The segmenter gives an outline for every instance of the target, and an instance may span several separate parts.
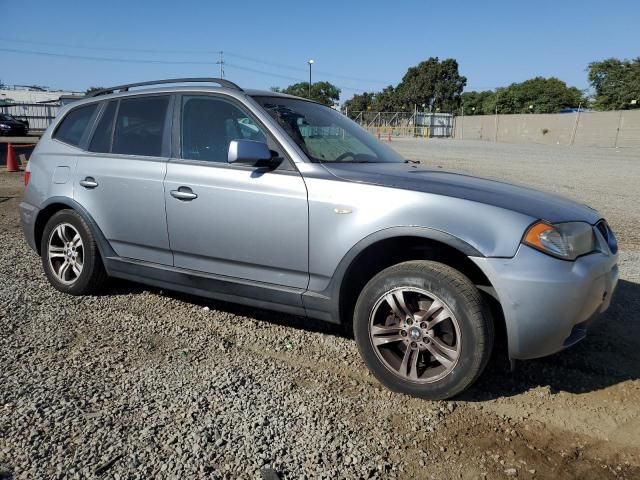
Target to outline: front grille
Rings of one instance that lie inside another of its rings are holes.
[[[596,227],[606,241],[611,253],[615,254],[618,250],[617,240],[613,232],[605,220],[600,220],[596,225]]]

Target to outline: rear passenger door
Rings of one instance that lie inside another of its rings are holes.
[[[89,154],[81,157],[77,164],[74,188],[74,197],[91,215],[118,256],[160,264],[171,265],[173,261],[169,245],[165,211],[163,182],[170,150],[170,115],[173,98],[169,95],[144,95],[111,100],[103,104],[93,135],[88,144]]]
[[[165,185],[166,205],[169,234],[175,266],[237,279],[305,289],[308,283],[308,215],[306,186],[299,172],[287,158],[274,170],[245,165],[228,164],[227,159],[230,140],[245,139],[265,142],[283,158],[285,153],[268,132],[240,103],[225,96],[212,95],[182,95],[176,99],[176,108],[174,132],[175,158],[168,163]]]

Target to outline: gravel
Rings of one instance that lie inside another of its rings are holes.
[[[0,479],[65,478],[176,478],[492,478],[631,478],[640,473],[640,435],[638,431],[640,384],[638,275],[640,252],[635,234],[638,191],[627,182],[612,198],[612,205],[625,206],[629,216],[614,216],[624,250],[622,298],[611,308],[610,324],[628,334],[621,343],[603,329],[600,339],[589,338],[580,346],[546,360],[528,362],[516,377],[506,372],[504,360],[496,359],[475,389],[455,402],[428,402],[391,393],[377,383],[362,364],[353,341],[334,326],[285,315],[178,294],[114,280],[101,296],[73,297],[59,293],[47,284],[37,256],[24,244],[16,211],[21,186],[19,176],[0,173]],[[417,153],[442,166],[484,171],[485,176],[508,176],[509,168],[500,168],[499,154],[512,158],[514,148],[484,152],[488,165],[460,160],[472,150],[470,143],[394,141],[392,146]],[[601,198],[599,208],[608,213],[604,186],[593,189],[588,185],[573,194],[586,200]],[[535,165],[530,178],[554,181],[550,189],[564,190],[566,179],[546,174]],[[595,362],[622,348],[624,357],[614,364]],[[623,441],[606,447],[605,437]],[[477,150],[491,146],[477,143]]]

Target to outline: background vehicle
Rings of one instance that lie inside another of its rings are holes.
[[[29,125],[28,121],[24,120],[20,120],[8,114],[0,113],[0,135],[11,136],[23,136],[28,134],[29,129]]]
[[[608,306],[617,281],[617,246],[612,231],[596,211],[565,199],[521,187],[427,168],[408,162],[338,112],[305,99],[270,92],[246,91],[223,79],[176,79],[115,87],[66,108],[41,139],[29,162],[30,178],[20,210],[27,241],[41,255],[45,273],[56,289],[73,294],[87,294],[99,288],[107,275],[225,300],[234,301],[351,325],[363,359],[378,379],[393,390],[427,398],[448,398],[462,392],[481,374],[492,352],[495,328],[505,329],[511,359],[525,359],[552,354],[584,338],[588,323]],[[153,84],[199,82],[214,81],[222,87],[173,86],[134,91],[128,89]]]

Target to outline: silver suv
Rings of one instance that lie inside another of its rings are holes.
[[[38,144],[29,162],[21,218],[28,243],[41,257],[45,274],[56,289],[76,296],[95,292],[109,276],[222,300],[243,303],[342,324],[351,328],[366,365],[383,384],[395,391],[430,399],[450,398],[470,386],[482,372],[494,347],[494,331],[504,331],[511,360],[546,356],[581,341],[592,318],[608,308],[617,280],[617,244],[613,233],[597,211],[563,198],[495,181],[436,170],[404,159],[334,109],[301,98],[270,92],[245,90],[224,79],[174,79],[120,86],[98,92],[63,109]]]

